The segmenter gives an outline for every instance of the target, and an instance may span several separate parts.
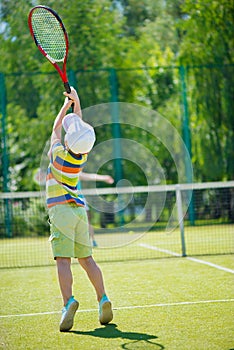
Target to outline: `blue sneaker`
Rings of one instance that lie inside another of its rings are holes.
[[[66,305],[62,310],[62,315],[60,323],[60,331],[63,332],[69,331],[72,327],[73,326],[74,318],[76,312],[79,306],[79,304],[77,300],[75,300],[73,296],[71,296]]]
[[[106,295],[104,294],[101,299],[99,303],[99,320],[102,325],[108,324],[113,318],[112,306],[110,301]]]

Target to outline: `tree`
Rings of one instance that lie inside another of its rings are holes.
[[[231,2],[226,0],[218,1],[195,1],[186,0],[182,6],[183,11],[186,13],[185,19],[180,21],[179,27],[185,33],[180,48],[179,62],[183,64],[189,64],[188,81],[190,92],[190,110],[192,134],[193,155],[193,159],[196,171],[196,178],[201,181],[220,180],[234,179],[234,166],[231,160],[234,156],[234,134],[233,111],[233,43],[234,29],[232,24],[233,12],[233,8]],[[207,67],[201,67],[204,63]]]
[[[200,181],[229,179],[233,178],[234,166],[232,161],[234,148],[233,131],[233,81],[233,49],[232,40],[233,36],[232,17],[233,10],[228,0],[215,1],[165,0],[96,0],[92,1],[70,0],[69,5],[61,0],[48,0],[47,5],[57,10],[64,22],[69,34],[70,48],[68,63],[69,80],[79,89],[83,108],[112,101],[111,78],[112,67],[116,69],[117,75],[118,101],[123,102],[135,103],[158,111],[172,123],[177,129],[181,131],[181,89],[177,65],[191,66],[187,71],[187,88],[192,137],[192,153],[195,170],[195,179]],[[49,137],[54,118],[63,100],[62,92],[63,85],[51,64],[43,58],[30,36],[27,21],[28,12],[35,2],[2,0],[0,6],[0,56],[0,71],[6,75],[7,98],[7,112],[11,168],[11,188],[18,190],[31,190],[37,188],[32,179],[34,170],[39,166],[42,150]],[[177,182],[176,171],[164,148],[155,143],[155,139],[141,130],[123,125],[123,135],[131,139],[137,138],[159,158],[170,182]],[[143,174],[137,172],[131,162],[123,162],[127,174],[135,173],[134,184],[145,182]],[[99,142],[112,135],[111,127],[97,129]],[[102,169],[109,172],[111,168],[110,162]]]
[[[0,35],[1,39],[0,53],[2,58],[0,65],[0,70],[6,74],[7,96],[8,134],[10,134],[9,143],[11,166],[11,189],[23,190],[36,188],[32,178],[33,170],[39,166],[41,154],[45,143],[49,137],[54,117],[63,100],[62,91],[62,84],[52,66],[48,61],[44,59],[37,49],[30,35],[27,23],[27,18],[31,5],[23,0],[15,1],[2,1],[0,10],[2,22]],[[61,15],[69,33],[70,45],[71,49],[69,55],[68,70],[72,65],[74,70],[98,67],[110,64],[111,60],[117,50],[117,45],[122,28],[122,24],[118,11],[111,7],[111,2],[107,0],[82,2],[77,7],[77,0],[70,1],[68,9],[64,1],[48,1],[47,5],[55,8]],[[91,96],[93,86],[90,81],[81,92],[86,96]],[[96,96],[103,94],[107,91],[97,84],[94,92]],[[95,99],[91,101],[81,97],[85,104],[95,103]]]

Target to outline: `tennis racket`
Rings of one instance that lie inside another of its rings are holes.
[[[61,19],[55,11],[50,8],[46,6],[39,5],[32,8],[29,14],[28,19],[28,23],[31,34],[37,46],[40,51],[50,62],[55,68],[58,72],[64,84],[65,89],[67,93],[71,93],[71,89],[68,80],[66,71],[66,67],[69,45],[67,32]]]

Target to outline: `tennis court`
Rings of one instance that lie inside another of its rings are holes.
[[[0,243],[0,253],[1,253],[1,287],[2,305],[1,304],[0,327],[1,327],[1,349],[31,349],[34,350],[54,349],[178,349],[198,350],[233,349],[233,295],[234,260],[233,260],[233,223],[228,222],[225,211],[222,212],[222,219],[207,217],[207,212],[213,213],[219,200],[221,184],[216,184],[216,190],[213,189],[202,190],[203,196],[195,190],[194,193],[194,208],[197,218],[194,225],[191,225],[188,216],[183,219],[183,225],[168,231],[163,220],[156,222],[152,211],[153,222],[145,220],[146,216],[142,213],[139,215],[139,202],[141,206],[145,203],[145,196],[142,197],[135,191],[136,198],[134,197],[137,220],[128,223],[129,207],[126,205],[126,212],[122,212],[126,225],[120,226],[116,217],[116,225],[108,222],[105,228],[95,226],[96,239],[100,247],[94,249],[94,258],[100,265],[105,277],[106,287],[114,308],[114,320],[108,326],[100,326],[94,290],[77,262],[74,261],[72,267],[74,273],[74,295],[80,302],[73,329],[65,334],[58,331],[62,306],[57,274],[48,239],[48,226],[40,226],[46,221],[41,205],[41,195],[34,193],[2,194],[2,209],[7,203],[12,208],[12,230],[6,232]],[[224,195],[225,188],[234,186],[230,183],[222,184],[222,208],[228,208]],[[204,195],[210,207],[201,215]],[[168,219],[167,200],[161,217]],[[13,237],[7,237],[7,232],[13,232]],[[93,216],[93,223],[97,224],[97,217]],[[153,193],[160,197],[160,192],[155,191]],[[216,192],[217,201],[213,200]],[[170,202],[174,197],[170,196]]]
[[[0,321],[1,333],[1,349],[110,349],[186,349],[193,350],[202,349],[207,350],[233,349],[233,282],[234,264],[232,255],[181,258],[174,257],[169,258],[100,263],[101,267],[104,273],[107,289],[114,306],[114,318],[111,324],[107,326],[101,326],[98,322],[98,311],[94,292],[85,275],[77,263],[73,263],[74,281],[74,292],[80,303],[80,308],[76,316],[73,329],[68,333],[59,333],[58,326],[60,316],[61,302],[60,293],[57,281],[56,270],[54,266],[12,269],[1,269],[1,294],[2,300]]]
[[[67,334],[59,333],[58,326],[60,318],[61,300],[56,271],[47,237],[23,237],[1,240],[1,275],[2,285],[1,290],[2,302],[0,319],[1,329],[1,348],[6,349],[110,349],[185,349],[194,350],[233,349],[233,282],[234,264],[233,255],[227,253],[233,251],[233,225],[209,225],[185,228],[185,235],[188,257],[181,257],[180,229],[167,233],[163,230],[150,231],[129,244],[116,248],[94,249],[94,256],[103,270],[108,293],[113,303],[114,311],[114,319],[110,325],[101,327],[98,321],[98,311],[94,292],[85,275],[75,260],[72,266],[74,277],[74,293],[80,303],[80,308],[76,316],[73,329]],[[100,234],[96,234],[98,242],[111,240],[112,234]],[[118,235],[134,235],[134,233],[120,233]],[[9,266],[23,266],[20,268],[9,268]]]

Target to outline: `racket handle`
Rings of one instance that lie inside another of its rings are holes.
[[[65,82],[64,85],[65,89],[67,93],[71,93],[71,89],[69,83],[70,82]]]
[[[71,89],[69,83],[70,82],[65,82],[64,85],[65,89],[67,93],[71,93]],[[73,113],[74,109],[74,102],[71,107]]]

